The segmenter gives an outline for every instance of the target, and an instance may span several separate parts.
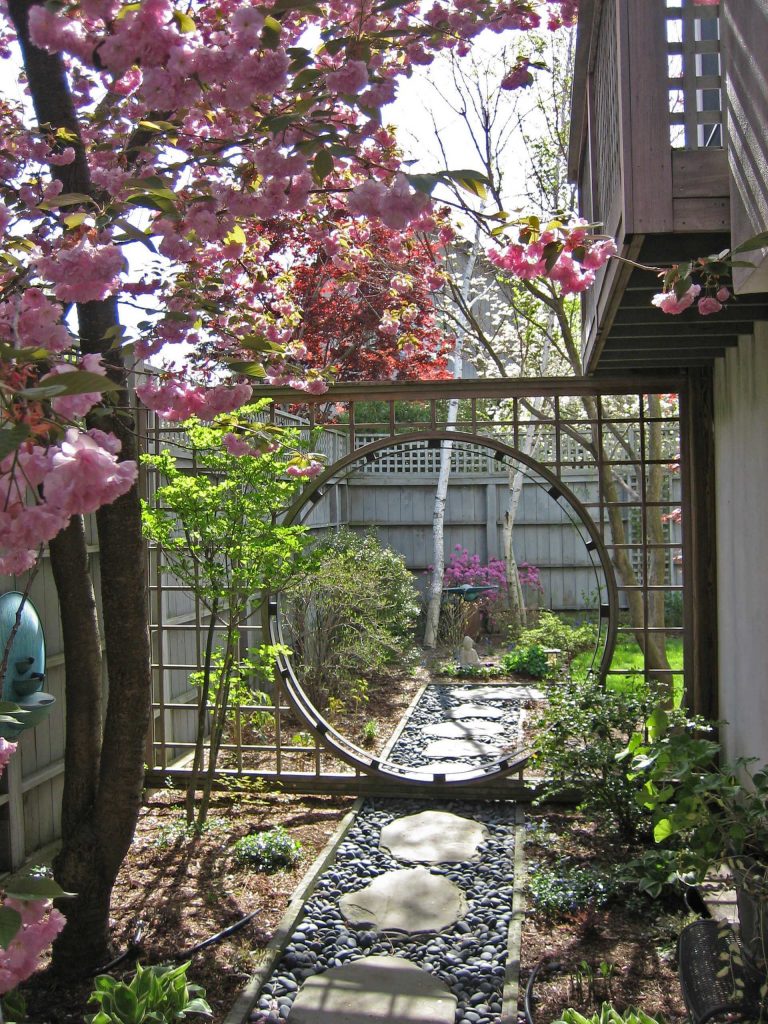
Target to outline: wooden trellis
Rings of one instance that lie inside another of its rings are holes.
[[[595,491],[567,503],[586,548],[615,561],[623,552],[635,569],[636,582],[621,584],[622,594],[639,596],[640,620],[632,626],[618,616],[618,590],[610,565],[604,572],[598,614],[605,646],[594,663],[607,670],[613,637],[629,633],[647,647],[656,631],[684,637],[684,671],[654,669],[653,677],[682,682],[699,709],[712,698],[713,686],[702,670],[714,616],[704,613],[709,584],[691,561],[690,548],[704,543],[707,519],[690,501],[691,491],[706,470],[707,452],[687,377],[669,381],[509,380],[345,385],[309,402],[292,392],[272,390],[271,418],[310,430],[332,416],[318,446],[326,455],[326,472],[306,488],[302,501],[288,514],[320,530],[344,525],[344,501],[339,496],[351,475],[372,482],[392,473],[421,482],[435,474],[441,445],[448,435],[455,438],[453,457],[456,479],[489,479],[501,462],[527,466],[554,500],[573,493],[566,482],[570,473],[595,473]],[[397,790],[519,794],[524,791],[518,764],[513,757],[469,776],[452,778],[388,767],[385,752],[372,757],[336,735],[320,709],[313,709],[298,690],[289,663],[282,660],[268,702],[240,706],[234,714],[218,784],[235,778],[297,792],[376,792]],[[200,669],[207,618],[193,596],[163,571],[162,553],[149,550],[154,670],[153,729],[148,742],[149,781],[182,783],[189,770],[195,704],[188,674]],[[246,646],[276,634],[278,602],[274,594],[246,626]],[[685,623],[669,627],[655,625],[650,606],[667,595],[684,595]],[[154,423],[146,433],[149,451],[179,442],[178,433]],[[610,517],[618,507],[632,529],[622,542],[613,541]],[[453,396],[461,399],[459,422],[446,433],[445,401]],[[652,498],[648,491],[661,470],[674,486]],[[520,455],[533,427],[538,444],[532,456]],[[622,480],[617,494],[603,486],[609,470]],[[659,534],[653,512],[672,525]],[[268,734],[252,727],[272,715]],[[155,484],[148,475],[144,484],[150,494]],[[659,553],[667,569],[659,579]],[[690,628],[694,618],[700,623],[699,634]],[[685,461],[692,450],[696,467]]]

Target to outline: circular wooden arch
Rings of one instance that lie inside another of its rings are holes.
[[[591,556],[595,554],[603,571],[608,601],[600,604],[600,619],[606,621],[607,632],[599,669],[600,678],[605,678],[613,656],[618,619],[618,588],[609,555],[598,530],[583,504],[567,486],[545,466],[529,456],[495,439],[483,435],[432,429],[381,438],[355,449],[331,465],[307,487],[289,509],[283,522],[287,525],[295,523],[322,499],[329,488],[340,482],[340,474],[360,462],[373,462],[382,451],[418,442],[427,442],[428,447],[440,447],[440,441],[449,440],[454,445],[482,446],[493,451],[497,462],[509,460],[522,464],[549,484],[548,492],[553,499],[575,515],[567,514],[575,526],[581,526],[589,537],[584,542],[596,573],[597,568]],[[336,731],[307,697],[287,656],[280,655],[277,668],[290,699],[310,731],[334,756],[366,774],[374,774],[392,782],[433,783],[439,786],[486,782],[519,770],[527,758],[525,753],[507,755],[483,765],[450,772],[432,772],[427,768],[408,768],[386,759],[373,756]],[[279,596],[272,596],[268,603],[269,627],[272,644],[285,644],[281,625]]]

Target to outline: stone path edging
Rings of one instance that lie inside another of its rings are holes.
[[[520,965],[523,926],[526,908],[525,889],[527,876],[524,847],[525,841],[525,811],[519,803],[516,809],[516,824],[514,844],[514,865],[512,914],[508,932],[506,972],[502,997],[502,1009],[500,1024],[517,1024],[520,1018]]]
[[[310,896],[318,879],[335,858],[336,853],[364,803],[364,797],[358,797],[322,850],[308,869],[294,893],[271,939],[263,951],[264,959],[240,994],[221,1024],[245,1024],[255,1005],[262,987],[269,977],[288,943],[295,928],[303,916],[306,899]]]

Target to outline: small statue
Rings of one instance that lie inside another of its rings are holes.
[[[479,666],[480,660],[471,637],[465,635],[459,654],[459,662],[462,667]]]

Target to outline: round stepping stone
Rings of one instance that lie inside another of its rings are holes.
[[[454,924],[466,914],[467,904],[463,892],[452,882],[443,876],[431,874],[424,866],[388,872],[374,879],[371,884],[356,892],[343,895],[339,900],[339,907],[345,919],[352,924],[370,925],[380,931],[395,930],[411,934],[442,931]]]
[[[381,1024],[454,1024],[457,1000],[443,982],[402,958],[389,956],[369,956],[311,977],[305,982],[294,1002],[289,1017],[290,1024]]]
[[[431,758],[449,759],[454,758],[472,758],[483,757],[489,759],[495,759],[501,756],[502,750],[499,746],[483,743],[475,739],[437,739],[428,744],[422,752],[424,757]]]
[[[426,811],[396,819],[382,829],[379,845],[399,859],[414,862],[441,863],[476,860],[479,856],[478,850],[481,844],[487,840],[489,833],[485,826],[474,820],[443,811]]]
[[[499,700],[503,701],[525,699],[524,692],[530,689],[529,687],[491,686],[468,686],[456,691],[456,696],[467,697],[473,699],[486,699]]]
[[[505,733],[505,727],[497,722],[470,720],[459,722],[447,722],[425,727],[422,732],[428,736],[457,739],[474,739],[486,736],[496,736]]]
[[[460,760],[453,760],[449,761],[431,761],[422,765],[416,766],[416,770],[422,770],[437,773],[448,774],[472,770],[476,770],[476,767]]]
[[[451,708],[446,711],[446,718],[453,720],[462,720],[475,718],[492,719],[502,718],[505,712],[501,709],[492,707],[492,706],[467,703],[455,708]]]

